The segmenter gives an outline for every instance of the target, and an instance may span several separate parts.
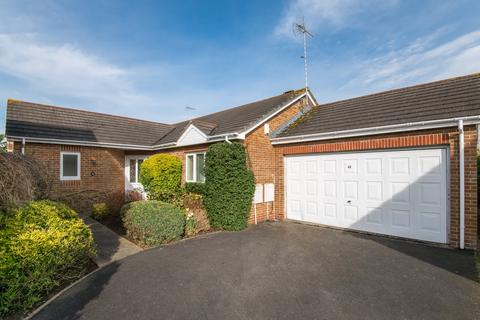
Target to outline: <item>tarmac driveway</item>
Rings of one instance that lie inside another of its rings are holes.
[[[139,253],[114,263],[98,271],[67,291],[36,315],[33,319],[474,319],[480,316],[480,285],[476,282],[472,253],[440,248],[414,243],[339,231],[287,222],[262,224],[241,232],[214,234]]]

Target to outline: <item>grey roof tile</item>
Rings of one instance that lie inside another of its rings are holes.
[[[450,118],[480,115],[480,73],[470,75],[418,85],[325,104],[319,104],[284,130],[278,133],[275,137],[285,137],[350,130],[417,122],[446,119]]]
[[[74,109],[46,105],[15,100],[8,100],[7,107],[6,132],[7,137],[18,137],[65,140],[98,143],[124,144],[138,146],[154,146],[162,144],[176,142],[191,122],[206,135],[218,135],[227,133],[243,131],[272,114],[296,98],[303,94],[303,90],[292,91],[283,94],[225,110],[172,125],[155,122]]]
[[[79,141],[84,142],[97,142],[117,144],[140,145],[147,146],[157,141],[159,136],[163,136],[173,129],[173,126],[155,122],[80,110],[39,104],[13,100],[9,100],[7,108],[6,134],[9,136]]]

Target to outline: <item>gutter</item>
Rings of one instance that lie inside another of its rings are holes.
[[[156,150],[153,148],[160,148],[167,147],[171,145],[175,145],[175,143],[170,143],[154,146],[144,146],[140,145],[120,144],[114,143],[94,142],[85,141],[69,140],[53,139],[41,138],[30,138],[14,136],[7,136],[8,139],[12,141],[22,141],[33,143],[56,144],[73,145],[86,146],[97,147],[112,148],[121,149],[144,150]]]
[[[15,136],[7,136],[8,139],[12,141],[22,141],[22,154],[24,151],[24,147],[26,142],[33,143],[54,144],[69,145],[73,145],[95,147],[101,147],[105,148],[137,150],[146,151],[153,151],[177,147],[177,142],[172,142],[158,145],[150,146],[141,145],[121,144],[115,143],[95,142],[72,140],[51,139],[45,138],[30,138]],[[225,139],[245,139],[242,135],[236,132],[230,133],[212,136],[207,136],[207,141],[199,143],[200,144],[221,141],[225,141]]]
[[[361,136],[410,131],[422,130],[446,127],[456,127],[459,120],[463,121],[464,125],[476,124],[480,124],[480,116],[473,116],[453,118],[409,123],[375,127],[356,129],[332,132],[312,134],[284,137],[271,138],[272,145],[288,144],[312,141],[327,140]]]

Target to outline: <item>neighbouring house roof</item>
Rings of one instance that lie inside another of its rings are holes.
[[[281,132],[277,132],[273,140],[287,140],[287,138],[300,137],[365,129],[417,123],[439,120],[475,116],[480,116],[480,73],[475,74],[413,86],[325,104],[317,105]]]
[[[193,125],[197,128],[207,137],[235,133],[242,133],[271,116],[305,94],[305,90],[292,90],[279,95],[240,106],[175,124],[167,124],[112,115],[14,100],[8,100],[7,108],[6,137],[23,138],[50,141],[67,141],[83,142],[91,144],[122,145],[144,148],[154,148],[166,145],[173,146],[189,126]]]

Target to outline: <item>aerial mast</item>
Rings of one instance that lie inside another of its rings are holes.
[[[298,35],[302,34],[303,38],[304,49],[304,53],[301,57],[304,61],[305,84],[305,88],[308,88],[308,76],[307,55],[307,36],[314,37],[307,29],[305,25],[304,19],[302,19],[302,23],[294,23],[294,32],[297,36]]]

